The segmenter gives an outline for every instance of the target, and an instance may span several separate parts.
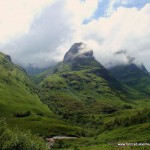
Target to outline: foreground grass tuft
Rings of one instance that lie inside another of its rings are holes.
[[[25,131],[27,132],[22,132],[17,129],[13,130],[13,131],[8,128],[6,123],[4,119],[1,119],[0,122],[0,149],[3,150],[48,150],[48,146],[47,148],[46,144],[43,139],[37,136],[33,135],[29,132]]]

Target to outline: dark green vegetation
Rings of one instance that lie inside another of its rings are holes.
[[[115,78],[116,78],[121,82],[131,87],[144,93],[148,95],[150,95],[150,75],[149,73],[143,65],[144,64],[142,64],[138,66],[136,64],[132,63],[131,64],[123,65],[116,66],[110,69],[109,70]]]
[[[98,76],[94,73],[93,72],[100,74],[104,70],[96,68],[92,68],[94,69],[90,69],[79,71],[71,71],[63,73],[51,75],[51,76],[44,79],[39,85],[40,92],[40,96],[44,103],[48,104],[53,111],[54,112],[65,119],[69,119],[73,120],[76,119],[75,122],[79,122],[82,121],[91,123],[92,125],[94,124],[90,121],[86,120],[87,117],[92,118],[91,114],[107,114],[112,113],[120,109],[122,109],[127,105],[126,103],[126,99],[125,95],[121,94],[121,92],[116,90],[117,86],[113,85],[113,78],[111,79],[110,77],[110,82],[106,81],[103,77]],[[124,90],[122,86],[119,90]],[[114,86],[114,89],[111,88],[111,86]]]
[[[3,119],[1,120],[0,121],[0,149],[3,150],[48,150],[48,146],[46,144],[43,140],[43,139],[37,136],[33,135],[29,132],[26,131],[22,132],[17,129],[10,130],[7,126],[7,125]]]
[[[17,66],[12,63],[10,57],[1,53],[0,54],[0,107],[0,115],[1,117],[5,117],[8,124],[11,128],[16,127],[16,126],[23,130],[24,130],[28,129],[32,131],[32,133],[37,133],[44,136],[48,136],[53,135],[62,134],[66,133],[71,135],[75,135],[80,132],[80,128],[70,125],[69,124],[64,122],[57,117],[48,107],[48,106],[42,103],[36,93],[37,89],[36,90],[36,85],[32,82],[30,78],[23,69]]]
[[[149,132],[150,134],[150,124],[148,123],[142,123],[144,124],[140,124],[128,127],[119,127],[113,130],[107,130],[105,131],[101,134],[97,136],[90,138],[82,138],[75,140],[63,141],[59,142],[55,145],[55,149],[72,150],[78,148],[78,150],[132,150],[130,149],[139,150],[149,150],[149,146],[118,146],[118,144],[125,143],[149,143],[150,139]]]
[[[50,68],[35,76],[36,85],[33,83],[31,79],[24,70],[13,64],[8,56],[0,54],[0,67],[1,71],[0,80],[0,115],[6,118],[9,127],[14,129],[16,126],[23,130],[29,129],[33,133],[39,134],[41,136],[49,137],[54,135],[75,136],[79,138],[72,140],[61,140],[55,143],[54,149],[89,150],[95,150],[104,149],[108,150],[123,149],[138,149],[142,148],[148,149],[148,147],[118,147],[116,143],[139,142],[145,143],[150,141],[150,98],[149,94],[150,78],[149,74],[143,65],[139,67],[133,64],[129,66],[119,66],[113,68],[109,71],[102,66],[99,62],[95,60],[92,50],[87,49],[83,43],[75,43],[66,54],[63,61],[58,64],[54,67]]]
[[[114,143],[126,141],[128,142],[132,141],[137,142],[148,142],[150,130],[148,129],[150,120],[150,112],[149,108],[150,104],[148,92],[143,92],[140,87],[146,87],[142,84],[143,78],[140,82],[136,82],[144,75],[149,81],[150,79],[149,74],[144,67],[144,65],[142,69],[133,66],[133,68],[138,68],[134,70],[126,68],[128,73],[132,73],[128,79],[130,84],[125,83],[116,76],[111,72],[107,71],[99,62],[97,62],[93,56],[93,52],[89,51],[84,53],[80,53],[80,47],[83,43],[75,43],[71,48],[66,54],[63,61],[54,67],[47,70],[37,76],[40,82],[39,85],[39,94],[40,98],[44,103],[48,105],[51,110],[61,119],[63,120],[77,125],[83,127],[82,136],[87,137],[93,136],[100,140],[90,139],[88,143],[95,145],[105,143]],[[77,146],[84,146],[82,139],[78,139],[82,141],[77,144]],[[144,133],[138,138],[139,132]],[[120,77],[125,77],[123,72],[121,76],[120,70]],[[129,130],[133,130],[129,134],[127,134]],[[74,147],[76,144],[70,145],[70,146]],[[63,145],[67,147],[67,143]],[[150,85],[148,81],[147,86]],[[87,128],[89,132],[85,131]],[[133,80],[137,77],[136,81]],[[135,85],[132,84],[134,81]],[[62,145],[59,148],[63,147]]]
[[[107,121],[109,122],[105,123],[106,130],[102,131],[93,137],[89,138],[86,137],[75,140],[63,141],[59,142],[55,145],[55,149],[61,149],[74,150],[77,146],[79,150],[87,150],[85,149],[93,150],[97,150],[101,149],[104,150],[121,150],[140,149],[146,149],[148,150],[150,148],[147,146],[134,146],[130,147],[128,146],[124,147],[120,146],[116,146],[120,143],[149,143],[150,139],[149,132],[150,134],[150,126],[149,122],[150,116],[150,111],[148,110],[143,110],[141,111],[137,111],[132,113],[135,115],[123,117],[121,114],[123,113],[118,114],[119,117],[115,118],[111,115],[108,116]],[[143,122],[147,122],[148,123],[143,123]]]
[[[113,113],[118,110],[124,109],[125,106],[128,105],[127,95],[131,93],[125,87],[109,74],[109,72],[98,62],[94,58],[92,53],[89,54],[91,55],[86,58],[78,57],[71,60],[66,54],[65,58],[68,57],[68,59],[59,64],[48,74],[52,74],[51,75],[43,79],[43,81],[39,83],[39,93],[41,100],[49,106],[53,112],[61,118],[69,121],[75,123],[85,125],[98,127],[102,123],[100,119],[101,115]],[[73,49],[74,51],[74,46]]]
[[[48,68],[43,68],[41,69],[37,67],[32,67],[34,66],[30,65],[29,66],[25,68],[26,72],[31,76],[33,76],[39,74],[47,69]]]

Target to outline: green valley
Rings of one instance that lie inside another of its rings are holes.
[[[25,131],[30,130],[31,134],[35,134],[45,138],[43,139],[62,136],[67,137],[76,137],[75,139],[61,140],[56,140],[53,146],[53,149],[75,150],[90,150],[131,149],[139,149],[134,146],[125,146],[127,147],[118,146],[119,143],[148,143],[150,139],[150,116],[149,85],[150,77],[148,72],[144,66],[141,68],[133,64],[128,67],[121,66],[112,68],[108,70],[100,63],[95,58],[91,49],[88,49],[84,43],[74,43],[64,57],[64,60],[55,66],[45,70],[41,73],[31,77],[28,75],[24,69],[12,63],[10,56],[0,53],[0,68],[1,72],[0,77],[0,116],[5,119],[10,129],[5,128],[6,131],[10,130],[11,134],[15,134],[11,130],[17,128],[26,134]],[[149,147],[145,146],[141,147],[146,149]]]
[[[138,140],[138,131],[137,127],[141,128],[141,133],[143,133],[137,142],[148,142],[149,138],[149,131],[148,129],[150,120],[149,107],[150,106],[149,95],[138,88],[135,88],[123,82],[113,74],[105,69],[100,63],[96,61],[91,50],[83,53],[81,52],[83,43],[75,43],[66,54],[63,61],[57,65],[53,68],[51,68],[36,76],[39,80],[39,96],[42,101],[49,106],[49,108],[63,120],[83,127],[83,131],[82,136],[85,137],[94,136],[98,140],[88,141],[92,145],[101,143],[113,143],[129,141],[136,142],[136,136]],[[79,142],[77,145],[81,149],[85,146]],[[148,74],[144,69],[143,74],[147,74],[147,80],[150,79]],[[136,72],[130,76],[135,79]],[[128,135],[127,133],[130,129],[134,130]],[[88,129],[89,132],[86,132],[85,129]],[[68,145],[65,142],[64,147]],[[77,144],[71,144],[70,146],[75,145]],[[139,72],[137,72],[137,73],[139,77]],[[108,149],[111,149],[108,145]],[[132,71],[126,69],[130,72]],[[117,135],[112,135],[115,133]],[[121,74],[121,71],[118,72]],[[124,136],[121,134],[125,134]]]
[[[36,86],[32,81],[31,79],[22,68],[15,65],[11,62],[11,58],[8,56],[1,53],[0,54],[0,72],[1,70],[0,79],[0,115],[1,117],[5,117],[8,123],[9,127],[16,127],[16,126],[23,130],[27,130],[26,129],[30,130],[34,133],[39,134],[43,136],[48,136],[66,132],[64,131],[66,130],[71,134],[76,134],[76,132],[80,132],[80,128],[76,127],[74,127],[71,125],[60,120],[48,107],[48,106],[42,103],[36,93]]]

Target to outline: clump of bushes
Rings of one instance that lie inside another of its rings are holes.
[[[127,117],[123,118],[116,117],[112,122],[112,120],[109,122],[104,123],[100,130],[103,131],[107,130],[111,130],[120,126],[123,127],[128,127],[134,125],[145,123],[149,122],[150,120],[150,110],[148,109],[142,109],[144,110],[137,111],[136,114],[135,114],[132,116]]]
[[[44,116],[44,114],[40,112],[38,112],[37,115],[40,116]]]
[[[21,117],[26,117],[31,115],[31,112],[30,111],[27,111],[23,112],[18,112],[14,113],[14,117],[20,118]]]
[[[132,106],[130,105],[125,105],[124,104],[123,109],[132,109]]]
[[[13,130],[13,131],[8,128],[6,123],[4,119],[0,119],[0,150],[48,150],[48,146],[46,144],[43,139],[37,136],[33,135],[29,132],[22,132],[17,129]]]

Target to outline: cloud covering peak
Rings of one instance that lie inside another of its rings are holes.
[[[88,58],[86,59],[93,58],[93,50],[91,49],[85,44],[81,42],[79,43],[74,43],[66,54],[65,53],[64,60],[62,61],[67,62],[69,62],[77,58],[81,58],[79,59],[84,58],[84,59]]]
[[[119,63],[125,63],[130,60],[136,62],[143,62],[150,71],[149,55],[150,57],[150,32],[149,28],[150,24],[150,5],[148,1],[139,6],[139,2],[137,0],[134,4],[127,0],[122,3],[107,0],[108,4],[106,6],[101,4],[105,4],[103,0],[86,0],[82,1],[78,0],[60,0],[52,1],[48,0],[40,1],[42,0],[34,1],[23,1],[28,7],[30,3],[30,7],[35,4],[39,4],[37,8],[29,8],[37,11],[32,11],[32,16],[27,15],[30,19],[25,23],[21,24],[21,20],[17,21],[15,25],[19,30],[15,29],[16,30],[12,35],[10,31],[14,29],[12,23],[16,21],[11,19],[10,23],[5,21],[4,17],[0,16],[0,21],[6,22],[8,31],[4,27],[2,32],[8,35],[0,38],[0,50],[12,56],[13,61],[24,66],[32,65],[32,66],[41,68],[53,65],[59,61],[62,61],[64,55],[73,43],[80,41],[82,41],[88,45],[93,49],[95,57],[106,67],[112,65]],[[128,52],[121,52],[125,55],[114,55],[119,49],[126,49]],[[23,28],[24,24],[28,26],[20,31],[20,26]],[[0,10],[7,11],[4,6]],[[105,14],[101,13],[104,8],[105,10]],[[82,51],[88,48],[83,46]],[[21,11],[25,11],[24,6]],[[135,60],[131,59],[131,57],[135,57]],[[8,16],[9,19],[14,17]],[[88,22],[84,23],[86,19]],[[15,4],[18,2],[15,0]],[[21,6],[23,4],[19,2]],[[109,11],[110,7],[112,11]],[[97,16],[94,14],[100,14]],[[3,38],[8,37],[10,38]]]

